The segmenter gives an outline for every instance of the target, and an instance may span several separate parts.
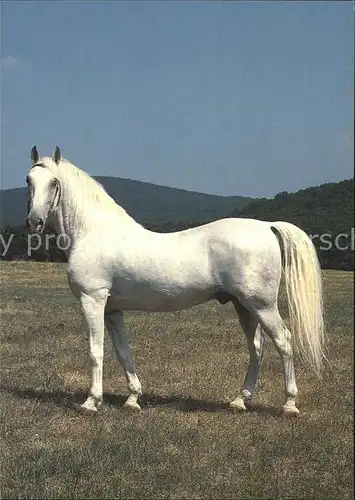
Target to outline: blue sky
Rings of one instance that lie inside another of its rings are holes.
[[[225,195],[272,196],[282,190],[290,191],[351,177],[353,173],[353,100],[353,15],[351,2],[186,2],[179,1],[22,2],[1,2],[2,39],[1,44],[2,109],[1,146],[1,188],[24,186],[31,146],[36,144],[43,155],[52,153],[56,144],[60,146],[65,157],[92,175],[105,175],[135,179],[198,191]]]

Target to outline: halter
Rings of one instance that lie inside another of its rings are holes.
[[[49,216],[53,209],[58,207],[59,204],[61,200],[62,191],[60,182],[58,178],[54,177],[56,181],[56,190],[50,205],[47,217],[49,217]],[[35,163],[31,168],[30,171],[35,167],[47,168],[45,164],[42,162],[37,162],[39,163]],[[57,196],[58,194],[58,199],[56,204],[54,208],[54,202],[56,200]]]
[[[56,189],[55,194],[50,205],[47,217],[49,217],[49,216],[52,211],[54,207],[54,202],[58,194],[58,198],[55,208],[57,208],[61,200],[61,193],[62,195],[61,185],[58,179],[56,178],[55,177],[56,183]]]

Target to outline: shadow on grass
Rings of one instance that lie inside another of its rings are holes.
[[[173,408],[179,411],[188,412],[205,412],[209,413],[220,412],[233,412],[228,403],[202,400],[178,395],[172,396],[164,396],[148,393],[141,396],[139,401],[143,410],[147,408],[158,408],[160,407]],[[46,402],[53,403],[59,406],[68,408],[77,409],[79,405],[83,403],[88,395],[88,391],[78,391],[74,392],[66,391],[60,391],[28,388],[22,389],[14,387],[2,386],[0,390],[12,394],[21,399],[37,399]],[[267,415],[275,417],[280,417],[282,413],[281,409],[255,404],[248,404],[247,409],[247,413],[255,412],[261,415]],[[122,407],[128,397],[109,393],[104,393],[103,398],[103,404],[118,407]]]

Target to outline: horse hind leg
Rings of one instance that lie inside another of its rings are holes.
[[[274,307],[265,309],[257,310],[256,314],[262,327],[272,340],[281,358],[283,363],[285,390],[286,400],[283,409],[285,416],[290,417],[296,417],[300,414],[295,404],[295,400],[298,392],[297,389],[295,376],[293,352],[291,340],[291,334],[284,324],[284,323],[275,304]]]
[[[231,408],[241,411],[246,411],[245,402],[251,399],[257,387],[259,379],[263,348],[265,337],[264,333],[257,319],[241,304],[237,300],[233,300],[234,306],[238,314],[240,322],[245,334],[248,346],[249,354],[249,362],[243,385],[239,394],[230,404]]]

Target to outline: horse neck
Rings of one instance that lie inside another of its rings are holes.
[[[114,225],[116,231],[120,231],[120,226],[125,226],[125,234],[127,223],[131,230],[145,230],[135,220],[126,213],[124,209],[117,205],[117,211],[103,207],[97,201],[97,206],[93,207],[89,199],[86,203],[81,203],[79,207],[75,199],[75,193],[69,190],[62,192],[62,198],[57,209],[54,214],[54,223],[57,233],[66,235],[71,243],[70,249],[66,252],[68,256],[75,242],[89,232],[101,229],[101,225],[97,221],[97,216],[101,213],[103,218],[110,224],[110,229]]]

